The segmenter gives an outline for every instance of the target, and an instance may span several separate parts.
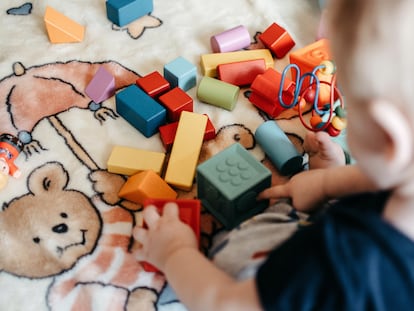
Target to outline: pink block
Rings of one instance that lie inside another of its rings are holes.
[[[115,79],[111,73],[106,70],[102,65],[96,73],[86,88],[85,93],[96,103],[100,103],[107,99],[111,97],[115,94]]]
[[[241,25],[215,35],[210,38],[211,47],[213,52],[216,53],[230,52],[239,50],[245,48],[249,46],[251,42],[249,33],[246,27]]]

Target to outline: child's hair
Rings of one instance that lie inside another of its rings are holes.
[[[414,37],[412,33],[414,29],[414,0],[330,0],[328,9],[330,16],[328,30],[331,42],[334,58],[337,63],[340,80],[352,93],[352,98],[362,102],[372,98],[387,99],[397,105],[401,104],[403,109],[414,117]]]

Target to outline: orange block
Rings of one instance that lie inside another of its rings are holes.
[[[289,56],[291,64],[296,64],[300,69],[302,75],[305,73],[310,72],[323,61],[328,60],[332,60],[332,57],[330,49],[330,45],[329,40],[324,38],[302,48],[290,53]],[[292,80],[296,80],[296,70],[291,71],[292,76]]]
[[[64,43],[81,42],[84,37],[85,27],[81,25],[52,8],[48,6],[45,11],[44,20],[50,41],[53,43]]]
[[[145,199],[151,198],[166,199],[174,199],[177,197],[177,193],[157,174],[151,170],[146,170],[132,176],[130,176],[118,193],[118,196],[128,200],[142,205]]]

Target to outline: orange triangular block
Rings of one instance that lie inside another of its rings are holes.
[[[72,20],[61,13],[57,11],[50,7],[47,7],[45,12],[44,19],[49,38],[52,43],[67,43],[78,42],[82,41],[84,37],[85,27]]]

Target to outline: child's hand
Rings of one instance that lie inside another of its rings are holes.
[[[197,241],[194,233],[191,227],[180,221],[178,207],[176,203],[168,203],[164,206],[162,216],[160,216],[154,206],[149,206],[144,209],[143,214],[144,220],[147,225],[148,229],[141,227],[135,227],[133,233],[134,238],[143,246],[135,252],[137,260],[142,261],[146,261],[152,264],[163,272],[166,263],[172,254],[183,248],[193,248],[197,249]]]
[[[291,198],[293,207],[299,211],[308,212],[318,207],[328,199],[324,186],[324,179],[325,169],[313,169],[315,170],[305,171],[295,175],[285,184],[273,186],[260,193],[257,198],[258,200],[269,199],[273,202],[282,198]]]

